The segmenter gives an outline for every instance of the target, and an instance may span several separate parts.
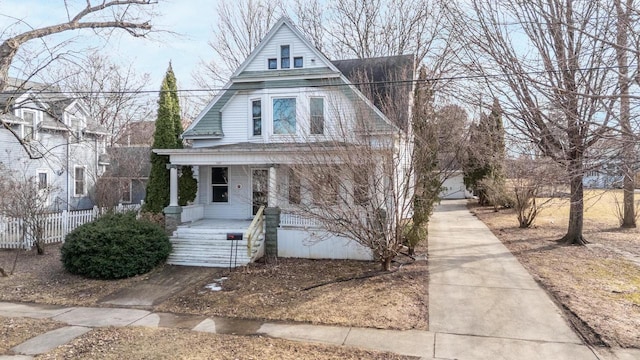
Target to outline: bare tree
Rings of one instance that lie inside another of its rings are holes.
[[[51,83],[59,82],[59,86],[75,98],[82,99],[88,110],[90,117],[108,133],[107,146],[112,146],[121,136],[127,125],[132,122],[144,120],[150,117],[151,109],[148,98],[143,97],[142,91],[149,85],[150,79],[148,74],[137,75],[131,64],[127,66],[121,66],[110,60],[107,56],[98,53],[94,53],[82,59],[79,63],[62,67],[62,69],[52,66]]]
[[[20,50],[29,42],[36,39],[45,39],[52,35],[67,32],[72,30],[87,29],[98,32],[102,30],[107,32],[116,29],[121,29],[136,37],[146,36],[152,28],[144,10],[158,2],[154,0],[111,0],[101,1],[94,4],[91,0],[87,0],[86,5],[74,13],[74,8],[66,0],[64,4],[68,15],[66,20],[56,24],[35,28],[27,25],[27,30],[13,31],[20,25],[27,23],[21,19],[16,19],[15,26],[9,29],[5,29],[4,34],[11,34],[1,40],[0,47],[0,93],[4,93],[7,89],[9,74]],[[37,64],[32,64],[31,69],[26,76],[26,80],[30,79],[57,59],[64,57],[64,43],[49,47],[44,41],[43,47],[47,55],[43,61]],[[30,157],[34,157],[28,144],[14,132],[6,121],[0,118],[0,123],[13,134]],[[1,114],[6,114],[9,110],[8,106],[1,110]],[[17,90],[24,90],[26,83],[23,83]]]
[[[219,2],[216,10],[217,22],[213,31],[213,39],[209,41],[209,47],[213,50],[214,60],[200,62],[202,67],[193,74],[194,79],[199,86],[205,88],[210,88],[214,86],[221,86],[249,55],[255,48],[277,20],[279,12],[279,1],[267,0],[248,0],[235,2]]]
[[[591,40],[595,37],[609,39],[616,35],[607,21],[608,7],[600,2],[579,2],[571,0],[501,1],[486,1],[476,0],[471,2],[470,9],[459,8],[452,16],[462,39],[468,39],[464,56],[469,69],[484,77],[484,85],[497,97],[503,101],[503,110],[513,129],[525,134],[545,154],[567,168],[571,191],[571,202],[567,234],[560,241],[566,244],[583,244],[587,242],[583,235],[583,179],[586,161],[595,161],[598,157],[594,146],[606,135],[611,135],[611,113],[605,111],[614,103],[616,87],[612,68],[615,64],[615,51]],[[517,44],[527,44],[526,48]]]
[[[35,176],[29,176],[25,165],[25,171],[8,171],[0,166],[0,190],[3,195],[0,199],[0,214],[6,217],[21,219],[22,239],[24,246],[34,246],[40,256],[45,253],[45,249],[43,236],[46,223],[45,215],[50,212],[50,195],[54,189],[46,184],[48,180],[39,178]]]
[[[630,89],[633,77],[630,73],[629,68],[629,51],[627,50],[629,45],[628,33],[637,30],[631,23],[632,19],[632,13],[634,6],[634,0],[615,0],[616,18],[617,22],[616,27],[616,42],[615,46],[618,69],[618,77],[620,98],[619,109],[619,117],[622,145],[622,159],[623,187],[624,191],[623,200],[624,208],[621,226],[627,228],[631,228],[636,227],[636,220],[634,199],[635,183],[635,172],[637,159],[637,155],[635,147],[636,141],[631,124],[630,93]]]

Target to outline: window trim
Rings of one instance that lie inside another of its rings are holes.
[[[250,126],[250,133],[251,137],[259,138],[264,135],[264,108],[262,98],[253,98],[249,100]],[[260,133],[258,134],[254,133],[256,129],[255,122],[257,118],[254,115],[253,111],[253,107],[255,102],[260,102]]]
[[[325,105],[325,98],[321,96],[310,96],[309,99],[309,134],[311,135],[320,136],[325,135],[326,115],[325,117],[326,112]],[[322,113],[321,132],[314,132],[314,117],[310,110],[312,109],[311,102],[315,99],[322,100]]]
[[[49,177],[49,171],[44,169],[37,169],[36,171],[36,175],[37,187],[39,191],[41,190],[45,190],[50,186]],[[42,183],[40,176],[40,175],[44,174],[45,176],[45,185],[43,188]]]
[[[81,197],[86,196],[87,192],[86,179],[86,167],[83,165],[75,165],[74,167],[73,180],[73,197]],[[77,171],[78,169],[82,169],[82,179],[80,180],[82,184],[82,192],[78,194],[78,186]]]
[[[284,95],[282,96],[277,96],[271,97],[270,107],[271,113],[271,131],[274,136],[287,136],[296,135],[298,131],[298,96],[288,96]],[[287,100],[285,99],[294,100],[294,113],[293,111],[294,117],[293,128],[291,132],[285,133],[278,133],[275,131],[276,119],[276,112],[274,108],[276,100]]]
[[[291,67],[291,53],[292,53],[290,44],[282,44],[284,45],[280,45],[279,58],[280,62],[280,69],[290,69]],[[286,47],[288,54],[286,57],[283,57],[283,51]],[[285,68],[284,64],[284,60],[287,60],[287,65]]]
[[[212,166],[210,173],[210,186],[211,190],[210,203],[215,204],[229,204],[229,167],[217,166]],[[213,175],[214,169],[226,169],[226,173],[227,177],[226,179],[226,183],[213,183],[214,179]],[[225,201],[214,201],[214,187],[224,188],[228,189],[227,190],[227,195]]]

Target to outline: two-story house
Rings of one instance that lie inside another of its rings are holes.
[[[96,179],[104,170],[105,138],[107,134],[104,129],[92,120],[81,100],[70,98],[62,94],[59,89],[45,84],[12,79],[10,85],[0,98],[0,105],[3,110],[2,119],[13,131],[15,135],[5,128],[0,128],[0,162],[7,168],[19,174],[21,179],[35,179],[39,187],[52,189],[47,202],[53,211],[84,209],[91,208],[94,204],[91,198],[91,192]],[[30,157],[25,148],[21,145],[16,136],[23,140],[32,156]]]
[[[247,239],[251,222],[259,224],[263,207],[267,218],[267,248],[272,234],[278,257],[372,259],[371,251],[350,239],[323,230],[323,226],[297,210],[303,205],[346,206],[356,198],[381,197],[384,192],[369,184],[368,178],[388,176],[382,172],[390,166],[393,177],[377,183],[387,187],[399,186],[398,178],[409,177],[407,164],[387,163],[383,155],[357,159],[358,147],[344,144],[362,144],[362,149],[390,144],[389,149],[401,149],[409,140],[409,124],[414,68],[413,56],[332,62],[313,46],[288,18],[282,18],[273,27],[220,91],[181,136],[192,143],[192,147],[183,149],[153,149],[156,154],[170,156],[170,205],[164,210],[168,221],[189,222],[178,227],[172,240],[175,249],[168,262],[175,264],[217,266],[229,266],[231,249],[227,234],[244,235],[243,246],[254,247]],[[189,165],[197,168],[199,176],[198,196],[195,204],[181,209],[177,203],[177,182],[180,165]],[[380,173],[346,174],[343,164],[350,161],[376,163]],[[305,166],[312,169],[326,168],[334,171],[315,178],[300,176],[296,170]],[[232,256],[237,265],[251,261],[255,253],[241,251]],[[383,109],[376,106],[384,96],[395,96],[393,109]],[[388,203],[384,210],[390,216],[401,210],[397,205]],[[277,217],[277,230],[269,231],[269,216]],[[404,70],[401,79],[399,71],[383,79],[388,70]],[[405,218],[410,214],[405,213],[397,218]]]

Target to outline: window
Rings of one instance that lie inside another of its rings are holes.
[[[281,98],[273,100],[273,134],[294,134],[296,130],[296,98]]]
[[[310,98],[310,134],[324,134],[324,98]]]
[[[281,67],[281,69],[286,69],[290,68],[290,46],[288,45],[282,45],[280,49]]]
[[[300,178],[295,169],[293,168],[289,168],[289,172],[288,195],[288,200],[290,204],[301,204],[301,193]]]
[[[372,164],[365,164],[354,169],[353,178],[354,183],[353,188],[354,204],[363,206],[366,205],[370,200],[369,196],[370,180],[369,175]]]
[[[224,203],[228,202],[228,168],[224,167],[214,167],[211,174],[212,196],[212,202],[217,203]]]
[[[318,204],[333,205],[337,203],[338,193],[338,186],[339,186],[336,175],[337,169],[332,166],[318,166],[313,169],[313,178],[312,191],[313,203]]]
[[[26,123],[24,126],[24,138],[25,140],[29,140],[34,139],[34,129],[36,114],[34,111],[22,110],[23,119]]]
[[[48,186],[47,172],[39,172],[37,173],[38,179],[37,177],[38,185],[38,190],[43,190],[47,188]]]
[[[85,171],[84,167],[80,166],[76,166],[74,169],[74,195],[77,196],[83,196],[85,193]]]
[[[123,180],[121,183],[121,197],[120,201],[123,203],[131,203],[132,199],[131,197],[132,193],[132,181],[130,180]]]
[[[268,69],[277,69],[277,59],[275,58],[272,58],[268,59]]]
[[[294,68],[302,68],[303,66],[303,57],[294,57]]]
[[[252,101],[252,117],[253,131],[253,135],[256,136],[262,135],[262,125],[261,127],[262,113],[261,100],[254,100],[256,101]]]

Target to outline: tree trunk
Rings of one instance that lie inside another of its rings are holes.
[[[6,277],[8,276],[5,271],[1,266],[0,269],[0,274],[2,277]]]
[[[623,219],[621,226],[624,228],[636,228],[634,200],[635,180],[634,178],[635,144],[633,133],[630,122],[630,106],[629,91],[631,79],[628,76],[628,58],[626,48],[628,44],[627,34],[629,26],[629,12],[633,1],[628,0],[623,7],[622,0],[615,1],[617,16],[617,45],[616,50],[617,60],[619,67],[618,73],[620,90],[620,120],[622,144],[622,157],[623,161],[622,168],[624,178],[623,183],[624,194],[623,199],[624,208]]]
[[[389,257],[384,258],[382,262],[381,263],[383,271],[390,271],[393,258],[392,256],[387,256]]]
[[[582,158],[570,160],[570,171],[571,181],[570,185],[571,189],[571,198],[568,229],[566,235],[559,240],[560,243],[570,245],[584,245],[588,243],[582,234],[583,226],[584,199],[582,165]]]

